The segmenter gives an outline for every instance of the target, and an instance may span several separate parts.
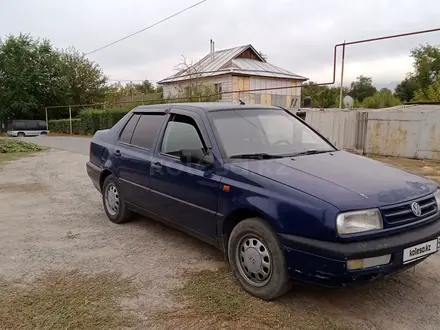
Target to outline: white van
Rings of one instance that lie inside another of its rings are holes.
[[[47,126],[45,121],[37,120],[13,120],[8,126],[7,135],[14,137],[35,136],[48,134]]]

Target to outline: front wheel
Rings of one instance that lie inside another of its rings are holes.
[[[284,255],[280,247],[277,235],[273,229],[264,221],[258,218],[251,218],[239,222],[233,230],[229,238],[228,249],[228,256],[231,269],[244,289],[251,294],[259,298],[266,300],[272,300],[284,294],[290,289],[291,283],[287,271],[285,263]]]
[[[109,175],[105,180],[102,189],[102,194],[104,209],[109,219],[113,222],[119,224],[126,222],[130,220],[132,215],[131,211],[128,209],[124,199],[120,192],[119,185],[117,178],[113,175]]]
[[[19,132],[18,134],[17,132],[17,137],[25,137],[25,136],[24,132]]]

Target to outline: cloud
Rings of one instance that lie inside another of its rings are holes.
[[[159,80],[173,73],[173,66],[178,63],[182,53],[192,59],[201,59],[209,50],[209,39],[215,39],[216,49],[227,48],[250,43],[266,54],[271,63],[315,80],[331,80],[333,47],[336,43],[437,27],[440,10],[440,1],[427,0],[422,3],[410,0],[373,0],[366,2],[347,0],[322,0],[298,1],[288,0],[267,1],[261,0],[209,0],[203,4],[189,11],[134,37],[91,55],[90,58],[100,64],[106,73],[114,79],[142,79]],[[192,0],[145,1],[141,0],[47,1],[20,0],[12,1],[0,0],[0,36],[27,32],[37,37],[48,37],[56,47],[63,48],[73,46],[86,53],[155,22],[196,2]],[[361,74],[373,77],[373,81],[381,83],[402,79],[411,67],[411,61],[408,57],[410,49],[422,43],[438,43],[440,32],[347,47],[346,78],[350,80]]]

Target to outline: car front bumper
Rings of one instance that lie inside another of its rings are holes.
[[[291,277],[295,279],[327,286],[343,286],[368,281],[387,276],[414,266],[432,254],[425,255],[406,263],[403,262],[403,250],[422,243],[434,240],[439,240],[440,232],[440,215],[437,214],[432,222],[417,228],[404,232],[380,238],[346,243],[322,241],[286,234],[280,234],[280,241],[285,255],[287,267]],[[376,266],[355,270],[348,270],[347,261],[351,260],[377,257],[391,254],[390,262],[384,265]]]

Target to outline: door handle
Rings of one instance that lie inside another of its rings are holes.
[[[160,172],[162,168],[162,164],[160,162],[156,162],[152,164],[151,165],[151,166],[155,172]]]
[[[120,150],[116,150],[115,152],[115,156],[118,157],[122,156],[121,155],[121,151]]]

